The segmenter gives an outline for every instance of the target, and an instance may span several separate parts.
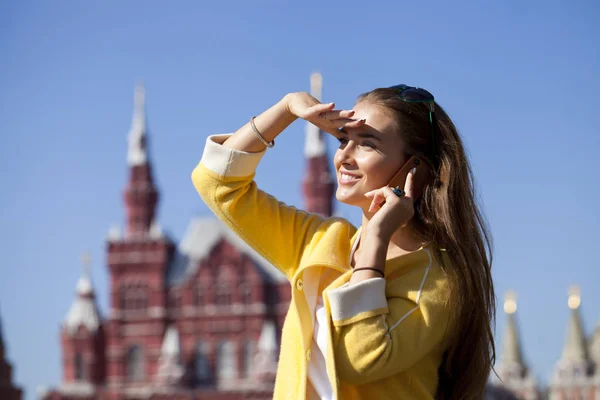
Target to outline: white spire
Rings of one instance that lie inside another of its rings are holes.
[[[311,123],[307,121],[306,130],[305,153],[306,158],[311,158],[326,155],[326,149],[325,142],[319,128]],[[321,102],[322,88],[322,74],[316,72],[311,75],[311,95]]]
[[[80,326],[86,327],[90,332],[94,332],[100,327],[100,315],[95,303],[93,287],[91,282],[89,269],[91,264],[91,260],[89,255],[86,251],[82,256],[83,272],[76,286],[76,296],[65,319],[64,326],[72,335]]]
[[[554,375],[551,381],[552,385],[568,384],[582,379],[588,374],[590,367],[590,362],[588,356],[587,346],[581,321],[579,311],[579,307],[581,302],[580,291],[576,285],[569,288],[569,294],[568,303],[571,313],[567,327],[565,342],[561,359],[557,362]]]
[[[510,365],[517,365],[523,368],[523,363],[520,340],[515,315],[517,308],[517,297],[515,291],[508,291],[505,296],[504,310],[507,315],[507,322],[505,326],[503,340],[503,349],[500,361],[506,367]]]
[[[571,311],[571,315],[568,323],[565,343],[563,351],[562,360],[567,360],[573,362],[585,362],[587,359],[587,355],[586,342],[580,317],[579,308],[581,302],[580,291],[577,286],[571,286],[569,290],[569,295],[568,304]]]
[[[145,164],[147,162],[146,141],[146,136],[147,130],[146,125],[145,102],[145,90],[142,83],[138,83],[136,86],[134,96],[134,108],[131,128],[128,137],[128,148],[127,161],[130,166]]]
[[[600,320],[596,327],[592,337],[591,337],[589,346],[590,356],[596,366],[597,372],[600,376]]]

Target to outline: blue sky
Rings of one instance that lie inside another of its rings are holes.
[[[547,381],[561,353],[568,316],[567,289],[572,282],[581,285],[583,318],[589,334],[600,321],[599,265],[594,251],[600,232],[597,204],[600,194],[597,159],[600,148],[596,95],[600,88],[599,27],[600,7],[596,1],[564,1],[426,2],[336,2],[170,2],[80,2],[8,1],[0,4],[0,225],[0,310],[9,358],[15,365],[15,381],[26,388],[28,400],[34,398],[37,385],[57,385],[61,378],[59,328],[73,298],[82,252],[89,249],[93,258],[93,278],[102,311],[107,311],[108,274],[105,263],[104,240],[111,224],[124,222],[122,193],[126,180],[126,135],[130,126],[135,82],[142,79],[146,87],[151,156],[160,193],[159,221],[178,240],[192,217],[209,213],[190,183],[190,172],[200,158],[205,138],[211,133],[232,131],[291,91],[309,90],[309,73],[319,69],[324,77],[323,99],[350,108],[357,94],[381,86],[404,83],[428,88],[448,111],[463,134],[495,241],[494,277],[499,298],[509,288],[519,292],[518,314],[525,356],[540,380]],[[302,152],[304,125],[297,121],[278,139],[276,148],[268,152],[256,176],[260,186],[287,203],[302,206],[300,182],[305,167]],[[339,207],[343,215],[358,224],[360,216],[354,209]],[[504,320],[500,302],[497,332],[502,332]]]

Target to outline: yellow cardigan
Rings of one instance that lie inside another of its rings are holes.
[[[288,278],[292,287],[292,300],[283,326],[280,353],[273,399],[306,399],[307,369],[313,337],[313,316],[309,310],[314,309],[321,274],[334,275],[334,279],[323,291],[324,308],[329,322],[326,361],[327,371],[336,399],[433,399],[438,380],[437,371],[447,344],[446,333],[450,319],[449,291],[447,278],[427,247],[415,252],[385,261],[386,278],[372,278],[350,286],[351,268],[349,261],[351,246],[358,236],[356,228],[342,218],[324,218],[288,206],[258,189],[253,179],[256,168],[264,153],[248,153],[221,146],[229,135],[209,136],[201,161],[192,173],[192,180],[202,199],[221,220]]]

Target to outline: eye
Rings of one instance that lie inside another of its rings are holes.
[[[374,149],[377,147],[371,142],[365,141],[360,144],[363,146],[368,147]]]

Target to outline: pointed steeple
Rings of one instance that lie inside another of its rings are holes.
[[[326,156],[326,146],[323,134],[318,127],[311,123],[307,123],[306,128],[305,155],[306,158],[311,158],[315,157]],[[322,94],[322,75],[318,72],[312,74],[310,79],[311,87],[311,95],[321,102]]]
[[[492,385],[503,387],[523,399],[539,399],[539,394],[535,378],[530,372],[524,363],[519,332],[516,315],[517,307],[517,293],[511,290],[505,294],[504,309],[507,318],[503,336],[502,351],[500,355],[499,362],[495,368],[497,375],[492,373]]]
[[[2,323],[1,314],[0,317],[0,363],[2,363],[4,359],[5,353],[5,347],[3,337]]]
[[[0,317],[0,357],[1,357],[3,353],[4,344],[3,337],[2,322],[1,315]]]
[[[567,327],[566,338],[561,359],[579,363],[588,361],[588,355],[585,337],[580,315],[579,310],[581,302],[580,291],[577,286],[571,286],[569,293],[568,303],[571,313]]]
[[[311,123],[307,123],[306,130],[305,155],[307,162],[307,168],[303,180],[304,208],[309,212],[316,213],[329,218],[333,213],[333,196],[335,188],[334,176],[330,172],[327,155],[325,138],[323,132],[317,127]],[[322,87],[322,76],[319,72],[311,74],[311,95],[321,101]]]
[[[147,146],[148,140],[145,107],[145,88],[139,83],[135,89],[134,100],[134,109],[131,127],[128,137],[128,145],[127,160],[130,171],[129,181],[124,194],[127,218],[127,235],[136,237],[145,236],[149,233],[150,228],[155,216],[158,199],[158,192],[153,180],[151,166],[148,155]]]
[[[600,377],[600,320],[598,323],[590,340],[589,347],[590,357],[595,365],[596,373]]]
[[[127,157],[128,165],[132,166],[137,165],[142,165],[148,162],[146,145],[147,133],[147,125],[145,107],[145,90],[142,83],[138,83],[135,89],[134,98],[134,108],[132,122],[128,138],[128,150]]]
[[[521,351],[521,344],[516,319],[517,301],[516,303],[517,297],[515,291],[508,291],[505,296],[504,308],[507,318],[506,324],[504,329],[503,344],[503,351],[501,354],[501,361],[503,365],[514,365],[523,368],[523,359]]]
[[[580,288],[574,285],[569,288],[568,306],[572,310],[567,325],[565,341],[561,358],[556,364],[555,373],[553,380],[553,384],[562,384],[585,378],[590,373],[591,364],[588,355],[588,350],[581,319],[579,309],[581,302]]]
[[[4,400],[21,400],[22,396],[22,390],[14,385],[13,380],[13,368],[6,358],[2,333],[2,321],[0,316],[0,398]]]
[[[96,332],[101,323],[101,318],[95,300],[95,296],[90,277],[90,271],[91,259],[88,253],[84,253],[82,256],[83,272],[76,286],[76,296],[68,312],[64,322],[64,326],[68,334],[74,334],[80,326],[86,327],[89,332]]]

